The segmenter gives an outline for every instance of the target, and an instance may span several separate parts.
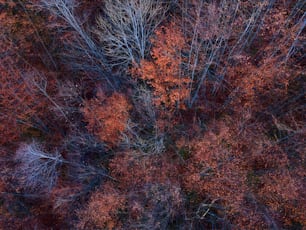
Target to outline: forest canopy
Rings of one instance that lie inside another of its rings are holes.
[[[0,165],[0,229],[7,229],[248,229],[306,229],[305,98],[305,48],[306,2],[302,0],[244,0],[23,0],[0,0]]]

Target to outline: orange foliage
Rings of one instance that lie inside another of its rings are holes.
[[[290,225],[294,222],[298,222],[305,225],[306,221],[305,215],[302,214],[306,207],[305,193],[302,179],[303,177],[296,176],[296,171],[301,169],[289,164],[286,154],[277,148],[271,148],[272,152],[263,153],[265,167],[267,171],[256,176],[259,184],[261,185],[256,190],[260,201],[266,205],[274,215],[276,217],[286,226]],[[279,211],[284,210],[284,213]],[[294,169],[290,169],[289,166]]]
[[[126,153],[118,154],[111,160],[110,165],[110,169],[111,175],[115,178],[120,182],[119,186],[124,190],[134,189],[134,188],[143,186],[144,184],[151,183],[163,183],[171,181],[175,184],[177,183],[179,171],[176,165],[168,159],[166,155],[160,156],[152,155],[154,156],[142,156],[141,154],[131,153]]]
[[[132,69],[131,74],[145,87],[134,94],[133,108],[126,94],[115,92],[108,96],[98,89],[97,96],[84,102],[84,107],[79,110],[81,95],[92,96],[97,86],[102,83],[91,70],[101,69],[104,64],[95,60],[101,57],[87,53],[98,66],[89,66],[82,62],[69,66],[60,57],[78,58],[82,56],[78,49],[70,52],[59,42],[75,36],[73,29],[56,27],[60,36],[55,36],[54,26],[46,26],[51,19],[58,20],[55,14],[49,19],[34,6],[37,1],[0,1],[0,135],[1,176],[0,181],[0,226],[4,229],[21,229],[27,224],[32,229],[73,229],[166,229],[170,228],[205,229],[223,222],[234,229],[303,229],[306,225],[305,155],[304,151],[305,127],[305,76],[303,66],[304,16],[302,10],[302,1],[276,1],[273,6],[267,5],[275,1],[209,1],[177,1],[181,8],[171,8],[172,23],[165,22],[157,28],[153,36],[150,56]],[[22,137],[31,138],[45,130],[51,130],[55,126],[55,132],[42,138],[48,148],[59,150],[62,164],[57,186],[51,192],[49,197],[36,197],[31,194],[23,194],[24,190],[20,185],[14,183],[18,164],[11,164],[11,153],[15,150],[8,144],[17,144]],[[82,21],[87,21],[81,29],[91,28],[93,19],[105,9],[95,6],[101,3],[87,0],[70,10]],[[82,125],[79,113],[83,113],[88,131],[97,136],[99,141],[86,133],[79,133],[79,137],[74,135]],[[62,116],[67,117],[66,123],[51,125],[53,117],[60,118],[54,111],[60,111]],[[78,77],[70,80],[65,78],[70,67],[81,67],[84,71],[72,70]],[[195,94],[196,102],[187,109],[184,102],[190,98],[190,93]],[[126,148],[115,149],[119,145],[123,131],[126,135]],[[53,79],[40,78],[34,72],[48,72],[49,78],[56,71]],[[113,149],[112,154],[104,154],[103,143]],[[118,80],[121,86],[128,88],[131,81]],[[181,10],[180,15],[184,20],[176,18],[175,14]],[[68,83],[56,86],[64,78]],[[207,65],[207,75],[200,74]],[[77,206],[81,210],[76,213],[71,211]],[[259,10],[267,7],[266,15]],[[96,189],[100,182],[104,183],[100,188]],[[244,30],[245,35],[239,37]]]
[[[8,56],[5,61],[4,59],[1,60],[3,65],[0,64],[0,73],[1,77],[0,92],[0,108],[1,112],[0,121],[0,134],[1,132],[0,144],[3,144],[15,141],[20,137],[20,135],[26,132],[28,128],[32,127],[32,121],[39,116],[42,115],[45,110],[47,102],[45,98],[40,97],[38,91],[35,87],[30,85],[26,78],[24,73],[21,73],[18,67],[12,68],[15,64]],[[4,66],[4,64],[13,64],[9,68]]]
[[[189,145],[194,147],[194,152],[188,160],[183,178],[184,187],[189,191],[194,191],[202,195],[221,200],[227,210],[227,214],[232,223],[239,228],[254,229],[264,229],[274,225],[278,226],[280,222],[288,227],[293,222],[305,223],[305,217],[301,212],[305,207],[303,176],[296,176],[296,170],[301,170],[300,168],[290,164],[287,155],[280,147],[276,145],[265,136],[264,131],[260,126],[249,128],[244,132],[242,124],[247,127],[249,116],[235,121],[226,117],[209,125],[206,133],[203,139],[195,141]],[[285,214],[279,210],[286,210]],[[294,168],[289,170],[289,165]]]
[[[290,81],[295,78],[298,73],[294,72],[283,64],[277,63],[276,59],[265,60],[260,67],[256,67],[250,62],[250,58],[246,56],[239,57],[239,59],[243,58],[243,63],[240,63],[239,67],[237,66],[228,68],[228,75],[232,84],[238,89],[234,94],[235,100],[231,103],[235,106],[233,107],[238,106],[236,111],[239,111],[242,105],[243,106],[250,108],[254,111],[260,111],[270,105],[285,98],[287,95],[288,85]]]
[[[36,15],[30,19],[29,14],[34,10],[29,8],[31,4],[25,1],[5,1],[1,4],[0,17],[0,28],[1,28],[0,43],[0,131],[1,135],[0,144],[11,143],[19,138],[21,134],[28,134],[28,128],[32,127],[33,121],[38,121],[40,116],[46,111],[47,106],[46,99],[41,97],[38,88],[32,85],[28,78],[27,74],[33,70],[33,66],[28,63],[34,60],[38,67],[41,63],[42,53],[38,53],[42,48],[43,41],[37,36],[38,32],[47,32],[41,17]]]
[[[35,0],[29,1],[19,1],[7,0],[1,5],[0,18],[1,35],[0,39],[2,43],[4,37],[14,43],[15,51],[20,57],[25,58],[26,62],[41,68],[48,66],[54,69],[56,66],[55,62],[50,52],[47,47],[54,41],[50,33],[49,26],[51,20],[46,18],[46,14],[40,14],[36,5],[39,1]]]
[[[303,35],[297,36],[298,30],[302,27],[300,23],[293,24],[290,18],[286,18],[290,13],[287,8],[277,6],[270,11],[269,16],[262,21],[263,26],[259,33],[258,39],[254,43],[251,48],[251,52],[248,54],[244,52],[238,55],[233,56],[234,65],[230,65],[227,69],[227,79],[231,86],[235,88],[231,96],[236,98],[232,103],[233,107],[237,107],[238,112],[242,106],[250,107],[254,111],[261,111],[272,105],[285,100],[288,96],[288,87],[293,80],[303,73],[303,69],[298,65],[288,65],[288,54],[290,50],[290,46],[297,43],[296,47],[300,47],[300,42],[304,37]],[[270,40],[273,35],[273,41]],[[299,93],[297,89],[295,93]]]
[[[123,211],[125,204],[125,198],[118,193],[110,184],[105,184],[102,189],[95,192],[91,197],[87,208],[79,214],[81,221],[78,227],[81,229],[118,229],[120,225],[118,217],[119,210],[122,209]]]
[[[180,68],[182,61],[182,55],[181,53],[186,43],[183,35],[178,26],[174,23],[171,23],[167,26],[163,26],[156,31],[156,37],[152,41],[153,47],[151,53],[153,59],[152,61],[142,60],[138,69],[134,70],[139,76],[140,78],[144,80],[153,87],[153,93],[155,97],[154,102],[157,106],[163,105],[167,108],[173,109],[176,105],[180,108],[184,108],[182,102],[188,98],[188,85],[189,81],[187,77],[181,75]]]
[[[127,121],[129,117],[128,113],[130,106],[124,95],[117,93],[113,93],[110,97],[106,97],[102,92],[99,92],[97,97],[85,102],[83,110],[84,115],[88,130],[89,130],[96,135],[103,141],[107,142],[112,146],[116,145],[120,140],[120,135],[125,129]]]
[[[115,158],[111,160],[110,167],[111,175],[118,180],[118,188],[127,195],[127,207],[128,219],[126,220],[132,227],[126,226],[124,227],[134,229],[134,226],[145,226],[149,229],[165,229],[171,221],[181,214],[183,207],[183,199],[179,183],[179,173],[177,165],[168,158],[167,154],[157,156],[155,155],[145,156],[130,152],[126,153],[118,154]]]
[[[208,131],[204,136],[203,140],[197,141],[191,145],[195,148],[194,153],[188,161],[186,172],[183,180],[186,187],[189,191],[197,191],[198,193],[207,195],[212,197],[212,199],[223,199],[227,206],[234,210],[238,210],[241,203],[242,203],[244,194],[247,189],[246,180],[247,172],[243,162],[243,157],[237,148],[241,147],[237,141],[231,138],[232,132],[229,125],[223,122],[219,122],[212,127],[212,131]]]

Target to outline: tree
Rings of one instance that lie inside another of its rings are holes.
[[[124,195],[120,194],[111,184],[106,184],[94,193],[93,193],[85,210],[78,212],[81,220],[78,225],[78,229],[98,229],[96,228],[103,229],[118,229],[121,225],[118,213],[125,208],[125,199]]]
[[[124,95],[116,92],[109,97],[105,96],[101,90],[97,96],[98,97],[85,102],[83,110],[84,115],[88,130],[90,131],[112,147],[119,143],[121,134],[125,129],[129,114],[130,105]]]
[[[96,52],[97,48],[94,42],[91,38],[85,31],[82,27],[82,24],[75,13],[75,9],[76,9],[78,5],[77,1],[73,0],[42,0],[42,7],[46,8],[52,12],[55,15],[61,18],[68,23],[68,25],[76,31],[81,38],[82,40],[88,47],[90,52]]]
[[[141,79],[146,81],[148,85],[152,86],[154,98],[153,101],[156,107],[160,106],[172,110],[176,108],[184,108],[184,102],[188,97],[188,86],[189,80],[187,76],[183,76],[180,70],[180,66],[182,62],[182,52],[186,42],[181,31],[175,23],[170,23],[169,25],[160,27],[155,33],[155,37],[151,39],[153,46],[151,52],[152,60],[141,60],[139,68],[135,68],[134,73]]]
[[[181,223],[177,223],[182,216],[183,209],[183,205],[182,192],[180,187],[173,185],[169,183],[162,184],[154,183],[149,183],[144,185],[139,190],[135,189],[131,191],[129,195],[128,208],[129,218],[128,220],[129,228],[134,229],[144,229],[146,230],[169,229],[172,225],[174,228],[180,226]]]
[[[12,144],[22,136],[30,129],[35,129],[37,133],[46,131],[46,126],[42,120],[42,116],[47,110],[47,101],[39,96],[39,90],[28,82],[28,74],[34,69],[30,62],[34,62],[39,66],[43,63],[51,69],[56,68],[56,64],[54,60],[51,56],[46,47],[47,45],[39,34],[43,34],[46,30],[41,22],[42,18],[38,16],[32,20],[30,16],[32,12],[23,1],[5,1],[5,4],[1,5],[2,8],[0,18],[1,31],[0,40],[0,78],[1,82],[0,87],[0,131],[1,135],[0,144]]]
[[[0,72],[1,76],[0,93],[0,128],[1,136],[0,143],[5,144],[18,140],[22,134],[26,133],[29,128],[34,128],[40,131],[45,131],[45,123],[41,120],[41,116],[45,113],[48,102],[43,98],[41,98],[37,88],[29,86],[25,75],[13,60],[14,56],[12,56],[9,50],[5,56],[0,58]]]
[[[64,57],[64,61],[70,60],[69,66],[73,71],[78,70],[99,74],[99,79],[104,79],[110,88],[114,88],[114,82],[117,80],[110,78],[111,74],[110,68],[106,65],[107,61],[104,53],[100,47],[96,43],[94,39],[86,29],[82,21],[76,11],[77,11],[79,4],[76,0],[42,0],[37,4],[40,9],[46,9],[51,12],[54,16],[62,19],[65,23],[59,23],[55,24],[55,28],[59,29],[59,31],[67,31],[67,25],[70,30],[69,33],[59,33],[57,36],[65,37],[64,42],[63,42],[66,46],[65,52],[61,53]]]
[[[105,54],[108,59],[108,64],[112,67],[119,67],[126,66],[130,64],[139,64],[140,60],[145,58],[150,47],[150,38],[156,27],[161,23],[164,18],[169,6],[169,3],[160,1],[148,0],[106,0],[104,4],[104,13],[97,18],[97,26],[95,32],[98,36],[101,47],[104,51]]]
[[[227,67],[232,65],[231,60],[232,56],[241,54],[245,48],[250,46],[257,32],[262,24],[262,20],[272,7],[274,1],[268,1],[264,0],[257,4],[253,4],[249,2],[233,1],[207,1],[199,0],[187,1],[183,0],[180,6],[182,15],[180,24],[186,41],[188,45],[185,49],[185,53],[186,59],[182,61],[182,73],[190,77],[189,88],[189,92],[190,96],[188,100],[189,107],[192,107],[201,96],[207,99],[207,96],[212,95],[212,99],[217,92],[226,82],[224,79],[226,73]]]
[[[32,142],[31,144],[24,144],[17,150],[15,159],[19,164],[16,175],[23,188],[31,192],[35,192],[39,193],[42,192],[50,191],[56,183],[58,176],[58,167],[63,163],[63,159],[61,155],[57,152],[52,153],[48,153],[43,150],[41,145],[36,142]]]

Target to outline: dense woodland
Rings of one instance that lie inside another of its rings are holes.
[[[306,229],[305,98],[305,48],[306,2],[302,0],[66,0],[0,0],[0,207],[0,229],[10,230],[25,229],[172,229]]]

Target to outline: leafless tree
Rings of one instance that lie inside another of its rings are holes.
[[[161,22],[164,18],[170,4],[162,1],[150,0],[105,0],[104,15],[100,15],[97,20],[97,24],[96,33],[101,43],[101,45],[107,57],[108,57],[110,66],[125,66],[128,64],[133,63],[138,64],[146,55],[149,49],[150,36],[151,36],[154,30]]]
[[[114,88],[114,83],[110,77],[110,70],[106,63],[106,59],[101,47],[97,46],[95,42],[89,32],[85,29],[84,24],[75,12],[78,6],[78,2],[74,0],[41,0],[38,6],[39,8],[46,9],[50,12],[55,16],[61,18],[66,24],[70,28],[75,32],[74,36],[70,40],[65,43],[67,49],[63,56],[65,57],[65,60],[70,60],[70,64],[73,69],[82,70],[82,71],[98,73],[100,77],[104,79],[107,83],[109,87]],[[56,28],[63,29],[66,25],[56,24]]]
[[[133,101],[137,115],[141,121],[136,123],[130,120],[127,122],[125,131],[122,135],[123,139],[122,145],[129,149],[133,149],[139,151],[143,154],[159,154],[165,151],[165,133],[159,129],[157,123],[158,115],[156,110],[153,104],[152,94],[149,89],[141,86],[137,88],[135,93],[133,97]]]
[[[143,230],[152,229],[169,229],[170,225],[177,227],[175,222],[180,218],[182,218],[184,212],[182,192],[180,187],[168,183],[162,184],[154,184],[149,183],[144,185],[141,189],[132,191],[128,198],[130,202],[130,205],[137,204],[142,208],[140,213],[140,217],[136,220],[134,217],[130,216],[129,228],[134,229],[145,229]]]
[[[54,107],[57,112],[59,112],[64,119],[71,124],[72,124],[66,114],[68,112],[64,111],[63,107],[56,102],[51,96],[48,92],[47,88],[48,86],[48,82],[45,75],[42,73],[33,68],[31,72],[23,74],[23,78],[28,86],[29,88],[33,88],[38,91],[41,95],[49,100]]]
[[[261,25],[264,17],[271,8],[274,2],[273,0],[264,0],[259,4],[247,10],[243,8],[241,1],[236,0],[230,1],[225,0],[219,1],[193,0],[195,1],[183,1],[180,6],[182,14],[182,28],[186,37],[190,40],[189,47],[185,55],[187,61],[182,66],[183,75],[190,76],[191,80],[189,85],[190,97],[188,103],[190,107],[194,104],[198,97],[200,90],[206,91],[205,82],[210,81],[215,82],[213,88],[211,89],[214,94],[223,80],[223,77],[226,71],[226,65],[233,56],[241,53],[245,47],[250,45]],[[237,22],[243,20],[243,24]],[[231,45],[229,42],[231,39]]]
[[[17,150],[16,155],[16,161],[20,164],[16,172],[18,179],[22,186],[32,192],[50,191],[51,189],[56,183],[58,176],[58,167],[63,163],[63,159],[61,155],[57,152],[52,153],[48,153],[44,151],[42,146],[36,142],[33,141],[31,144],[24,144]]]
[[[55,151],[50,153],[46,152],[43,145],[35,141],[29,144],[22,144],[18,150],[16,151],[15,160],[17,164],[15,175],[20,184],[27,192],[34,193],[48,193],[56,184],[59,174],[61,165],[65,165],[69,169],[67,173],[73,181],[84,184],[85,188],[92,188],[96,180],[100,180],[103,178],[115,179],[107,175],[105,168],[98,168],[73,159],[68,160],[63,158],[59,151]]]
[[[77,8],[78,4],[75,0],[42,0],[43,5],[42,6],[50,11],[55,15],[61,18],[72,28],[79,34],[82,39],[86,44],[92,51],[96,50],[96,46],[92,39],[90,37],[85,31],[82,27],[82,23],[78,18],[75,13],[75,9]]]

